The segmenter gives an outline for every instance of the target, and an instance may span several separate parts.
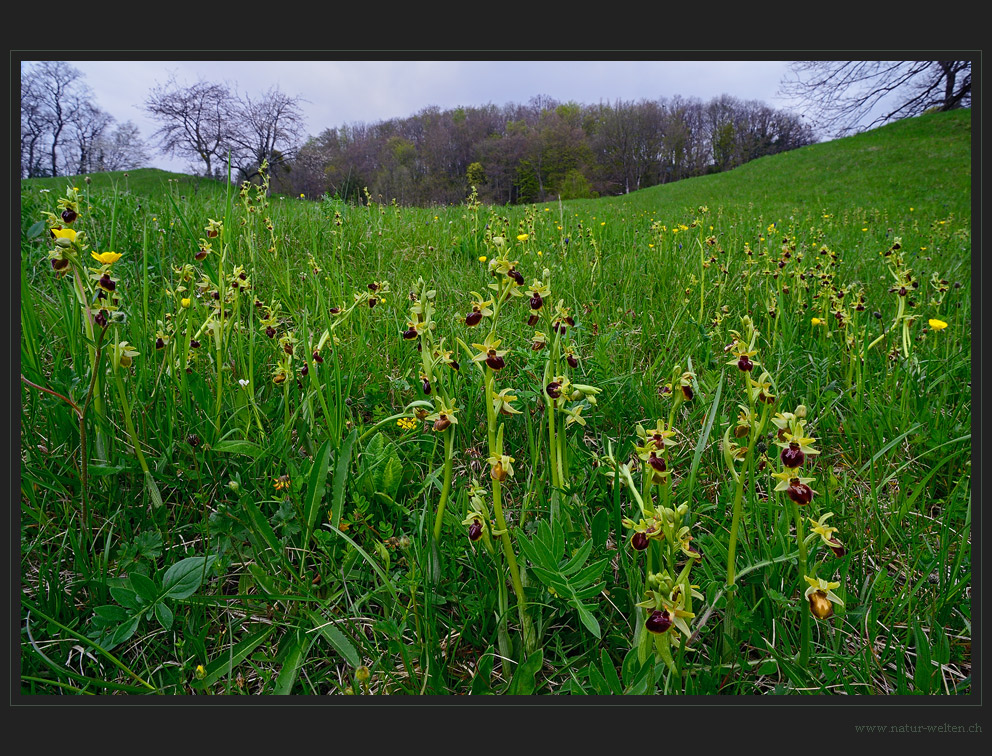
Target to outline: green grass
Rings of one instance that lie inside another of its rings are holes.
[[[506,694],[959,694],[971,691],[971,166],[969,111],[906,120],[868,133],[754,161],[732,171],[609,198],[532,206],[407,208],[273,197],[154,170],[23,181],[21,204],[21,691],[26,694]],[[807,407],[806,430],[820,452],[801,468],[817,493],[801,513],[801,528],[828,512],[846,551],[839,558],[816,537],[805,555],[797,549],[795,510],[769,473],[780,469],[774,427],[757,419],[738,442],[751,450],[731,474],[720,443],[749,402],[730,346],[746,315],[757,329],[754,379],[767,369],[776,399],[768,415]],[[673,531],[643,552],[632,549],[625,519],[640,520],[635,493],[659,509],[687,503],[681,519],[704,558],[691,568],[691,643],[680,649],[643,631],[651,572],[682,573],[686,558]],[[96,266],[89,249],[123,254],[111,267],[123,316],[109,325],[98,358],[71,281],[53,272],[44,211],[54,212],[68,184],[80,188],[78,230],[87,232],[81,271]],[[550,290],[535,327],[527,327],[529,295],[509,298],[493,323],[467,327],[474,292],[495,297],[510,284],[487,269],[503,249],[529,285],[546,274]],[[636,456],[637,427],[661,420],[673,429],[666,483],[644,482],[646,453],[627,484],[603,474]],[[548,419],[546,382],[560,376],[601,391],[570,400],[587,425]],[[813,619],[804,599],[804,573],[839,583],[833,617]],[[435,309],[423,352],[401,334],[410,327],[410,291],[429,291]],[[502,371],[478,370],[470,356],[492,325],[507,352]],[[912,270],[905,343],[890,262]],[[488,473],[501,422],[503,452],[513,456],[513,475],[495,487]],[[441,433],[415,411],[456,402],[458,423]],[[495,392],[510,388],[521,414],[497,415],[486,410]],[[468,540],[474,493],[490,520],[485,538]],[[206,260],[194,260],[210,219],[225,223]],[[550,324],[559,300],[576,322],[557,343]],[[693,400],[679,403],[663,390],[690,370]],[[441,336],[460,369],[424,363]],[[125,340],[140,354],[114,372],[112,345]],[[735,585],[727,587],[730,532],[736,532]],[[530,348],[536,327],[550,337],[544,351]]]

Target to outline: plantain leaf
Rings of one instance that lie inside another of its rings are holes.
[[[305,541],[308,541],[316,523],[324,496],[326,488],[326,481],[329,467],[331,452],[330,440],[328,439],[321,445],[314,458],[309,476],[304,508],[305,522],[306,526]]]
[[[345,490],[349,475],[351,459],[355,442],[357,438],[358,432],[356,427],[349,435],[338,450],[335,461],[334,476],[332,482],[332,495],[331,510],[332,514],[331,525],[336,529],[339,525],[344,505]]]
[[[181,560],[169,568],[163,576],[163,598],[186,599],[199,589],[203,578],[216,559],[216,554],[209,557],[191,557]]]

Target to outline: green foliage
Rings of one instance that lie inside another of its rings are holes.
[[[132,573],[127,581],[110,588],[111,595],[117,603],[95,607],[91,624],[95,632],[93,637],[100,646],[108,651],[125,642],[137,631],[141,619],[154,617],[165,631],[171,630],[175,615],[168,602],[185,600],[197,591],[217,557],[212,555],[208,557],[188,557],[172,565],[156,580],[137,572]]]
[[[609,561],[606,557],[586,564],[592,552],[593,544],[591,540],[585,541],[565,560],[565,535],[560,523],[550,524],[542,520],[538,525],[532,539],[528,540],[522,531],[518,530],[517,539],[521,549],[533,565],[533,571],[545,586],[576,610],[582,623],[590,633],[598,638],[602,637],[600,625],[593,612],[593,606],[586,602],[602,593],[603,585],[599,580]]]
[[[414,694],[818,694],[969,693],[971,658],[971,166],[969,113],[942,113],[747,163],[735,170],[610,197],[519,207],[464,203],[425,209],[399,207],[364,194],[365,205],[254,193],[249,203],[216,182],[135,171],[80,182],[80,219],[92,249],[123,254],[112,268],[122,316],[108,329],[104,345],[126,340],[139,353],[122,377],[124,408],[104,351],[97,370],[72,274],[57,275],[47,217],[66,188],[63,178],[21,182],[21,300],[20,527],[21,689],[29,693]],[[846,550],[840,557],[814,536],[809,564],[816,577],[839,582],[844,605],[808,633],[809,664],[800,664],[806,585],[796,573],[795,521],[773,490],[778,448],[769,435],[743,478],[735,614],[740,631],[733,664],[722,665],[727,543],[734,489],[720,446],[745,404],[741,371],[725,349],[746,313],[756,321],[760,362],[775,374],[777,401],[769,414],[803,405],[820,454],[812,463],[816,496],[801,514],[804,528],[828,511]],[[511,388],[519,414],[495,415],[514,468],[501,499],[537,645],[527,652],[502,534],[495,534],[487,408],[471,346],[485,337],[464,322],[475,292],[490,297],[494,238],[502,238],[527,287],[548,268],[552,291],[542,306],[570,308],[573,382],[603,389],[562,436],[547,428],[545,351],[534,351],[529,296],[509,298],[499,332],[506,359],[493,391]],[[639,520],[638,502],[608,464],[636,459],[637,429],[670,417],[677,435],[669,457],[671,508],[688,503],[684,522],[703,558],[692,566],[691,640],[659,662],[644,627],[650,574],[684,570],[686,552],[634,551],[624,519]],[[434,333],[462,364],[435,366],[434,393],[423,391],[424,352],[403,336],[421,275],[435,293]],[[914,278],[907,359],[886,254],[897,236]],[[436,517],[445,468],[445,438],[427,417],[441,384],[457,406],[448,507]],[[694,399],[675,406],[665,389],[675,367],[692,365]],[[491,539],[469,540],[473,480],[481,487]],[[193,258],[212,218],[230,233],[202,262]],[[549,438],[561,439],[562,486],[554,486],[546,461]],[[223,329],[211,325],[218,281],[226,292]],[[141,450],[163,502],[156,508],[136,451]],[[526,180],[537,193],[549,166],[531,162]],[[489,184],[513,180],[480,154]],[[834,287],[844,287],[845,328],[832,311]],[[369,283],[390,281],[372,308]],[[79,417],[95,374],[98,379],[80,431]],[[239,267],[251,288],[231,289]]]

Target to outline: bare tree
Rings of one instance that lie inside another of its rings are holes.
[[[83,174],[96,169],[94,158],[94,149],[97,143],[101,141],[113,123],[115,119],[107,113],[91,103],[85,102],[78,107],[70,124],[72,137],[72,144],[78,157],[75,162],[75,174]]]
[[[82,72],[63,61],[42,61],[32,65],[25,63],[22,69],[22,145],[27,147],[29,154],[29,173],[39,174],[41,161],[40,150],[46,151],[47,172],[54,176],[75,167],[76,150],[67,148],[67,136],[72,133],[71,126],[79,116],[80,109],[91,99],[90,89],[82,82]],[[23,108],[26,103],[29,113],[27,122],[24,117]]]
[[[256,100],[246,95],[238,100],[234,111],[229,137],[232,149],[232,161],[241,173],[241,180],[249,180],[258,175],[262,162],[267,162],[271,171],[294,157],[305,136],[305,126],[300,97],[290,96],[273,87]]]
[[[43,175],[42,158],[47,130],[47,121],[41,98],[41,89],[38,70],[34,69],[22,69],[20,97],[21,113],[20,153],[21,159],[21,176],[30,178]]]
[[[945,111],[971,105],[971,61],[920,60],[916,61],[795,61],[790,66],[790,74],[780,83],[780,93],[798,100],[821,131],[835,136],[840,136],[904,118],[919,115],[930,109]]]
[[[181,86],[172,78],[166,84],[156,86],[145,101],[145,111],[162,124],[152,137],[159,140],[161,150],[165,155],[186,157],[202,161],[205,175],[213,175],[215,158],[224,160],[231,142],[231,130],[236,124],[235,112],[237,103],[226,86],[200,80],[193,85]]]
[[[139,128],[131,121],[127,121],[112,131],[102,136],[94,145],[92,151],[92,161],[94,165],[94,170],[105,171],[114,171],[131,170],[146,166],[148,162],[147,148],[140,136]]]

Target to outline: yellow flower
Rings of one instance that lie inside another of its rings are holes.
[[[928,322],[929,325],[933,330],[938,331],[943,329],[947,327],[947,323],[938,319],[929,319]]]
[[[288,488],[290,485],[290,477],[284,474],[280,476],[275,480],[273,485],[275,490],[278,491]]]
[[[200,663],[195,669],[194,675],[197,680],[202,680],[206,677],[206,672],[205,667]]]
[[[488,258],[484,255],[480,256],[479,256],[478,260],[481,262],[486,262]]]
[[[529,238],[529,234],[524,233],[517,235],[517,240],[522,242],[525,241]]]
[[[74,229],[53,229],[50,231],[55,238],[57,246],[68,246],[76,241],[77,233]]]
[[[820,325],[823,321],[817,317],[813,317],[811,320],[811,325],[816,326]]]
[[[91,256],[100,263],[106,265],[110,265],[118,261],[122,256],[122,254],[111,251],[98,253],[96,252],[91,252]]]
[[[191,303],[191,299],[189,298],[184,298],[182,299],[181,300],[181,305],[184,309],[189,307]]]

